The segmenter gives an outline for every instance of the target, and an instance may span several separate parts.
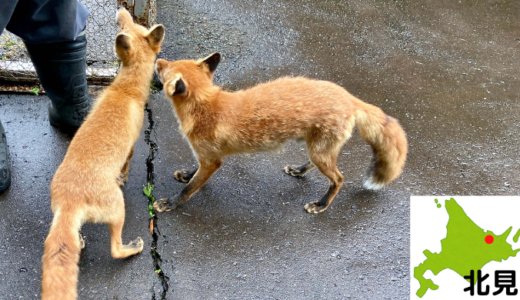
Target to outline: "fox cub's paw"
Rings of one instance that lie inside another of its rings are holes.
[[[287,165],[284,169],[285,173],[286,173],[294,177],[302,177],[306,174],[304,173],[302,173],[299,166],[291,166]]]
[[[319,205],[319,201],[312,201],[314,202],[310,202],[305,205],[304,209],[309,213],[315,214],[320,213],[324,211],[329,207],[327,206],[321,206]]]
[[[169,200],[169,198],[161,198],[163,199],[156,200],[153,204],[153,208],[158,212],[163,212],[172,210],[176,208],[178,206],[174,202]]]
[[[192,177],[189,173],[187,169],[181,169],[183,170],[179,170],[175,171],[173,176],[177,181],[185,183],[188,183]]]
[[[137,238],[129,243],[129,244],[125,246],[128,248],[137,249],[140,250],[136,253],[140,253],[143,250],[144,244],[143,240],[139,237]]]

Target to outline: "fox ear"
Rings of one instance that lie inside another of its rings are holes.
[[[149,31],[145,37],[148,41],[150,46],[156,50],[156,52],[160,52],[160,48],[161,44],[162,43],[164,38],[165,30],[164,26],[162,24],[158,24],[158,25],[153,26]]]
[[[182,95],[186,93],[186,86],[182,78],[178,77],[178,78],[173,80],[168,83],[166,88],[165,91],[168,95],[172,97],[176,95]]]
[[[128,11],[123,7],[122,7],[117,11],[116,16],[116,22],[119,27],[122,28],[124,27],[125,23],[133,23],[133,21],[132,17]]]
[[[216,69],[221,59],[221,54],[217,52],[216,52],[203,59],[202,60],[202,64],[206,65],[211,73],[213,73]]]
[[[131,42],[132,38],[128,35],[123,33],[121,33],[116,37],[115,46],[115,51],[120,59],[124,61],[130,55],[133,48]]]

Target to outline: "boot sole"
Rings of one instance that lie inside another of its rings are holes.
[[[75,134],[75,132],[80,128],[68,128],[64,126],[58,122],[55,121],[50,118],[49,119],[51,126],[52,126],[57,129],[64,133],[69,134]]]

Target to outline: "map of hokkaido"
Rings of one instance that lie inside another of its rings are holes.
[[[427,258],[418,265],[412,266],[413,272],[412,277],[418,280],[420,286],[416,291],[412,291],[421,299],[426,293],[431,293],[440,287],[431,279],[424,278],[425,273],[429,270],[435,275],[439,274],[442,270],[450,269],[462,277],[470,275],[471,270],[477,271],[481,269],[490,262],[502,262],[512,257],[516,257],[520,249],[513,249],[513,245],[505,241],[511,234],[513,226],[501,233],[496,233],[481,227],[472,220],[454,198],[444,201],[444,207],[448,215],[448,222],[446,226],[446,237],[440,240],[441,246],[441,251],[434,253],[427,249],[422,252]],[[435,199],[435,203],[430,202],[432,209],[442,209],[442,201]],[[519,241],[520,229],[518,229],[512,238],[515,243]],[[462,285],[460,292],[464,287]]]

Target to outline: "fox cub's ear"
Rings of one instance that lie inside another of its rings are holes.
[[[165,33],[165,29],[163,25],[159,24],[154,26],[149,30],[149,31],[145,37],[148,41],[150,46],[156,50],[156,52],[160,52],[160,48],[161,44],[163,41]]]
[[[172,97],[176,95],[182,95],[186,93],[186,86],[182,78],[178,77],[179,78],[170,81],[167,85],[165,89],[165,92]]]
[[[126,9],[122,7],[122,8],[119,9],[116,14],[116,22],[120,28],[124,28],[125,24],[129,24],[128,23],[132,24],[133,22],[132,16],[130,14]]]
[[[131,42],[132,38],[128,35],[124,33],[122,33],[117,35],[115,45],[115,50],[118,56],[121,60],[125,61],[127,57],[131,54],[133,48]]]
[[[202,59],[201,63],[207,66],[210,72],[213,73],[216,69],[221,59],[221,54],[217,52],[216,52],[203,59]]]

